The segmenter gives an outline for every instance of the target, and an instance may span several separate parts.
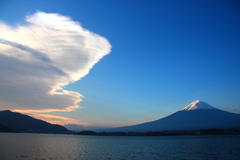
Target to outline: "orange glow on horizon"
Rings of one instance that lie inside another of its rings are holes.
[[[70,118],[59,116],[52,115],[46,114],[37,114],[40,113],[44,113],[44,111],[38,110],[39,111],[33,110],[19,110],[15,109],[17,110],[12,110],[10,111],[17,112],[28,115],[37,119],[39,119],[47,122],[53,124],[65,125],[68,124],[73,124],[85,126],[91,126],[91,124],[85,122],[81,122],[78,120],[77,120]]]
[[[55,112],[70,112],[74,110],[75,109],[82,108],[77,105],[74,106],[70,106],[64,109],[48,109],[34,110],[28,109],[24,110],[20,109],[10,109],[15,112],[26,113],[40,113]]]

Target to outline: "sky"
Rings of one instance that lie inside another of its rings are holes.
[[[240,4],[238,0],[152,0],[148,1],[140,0],[125,1],[121,0],[40,0],[0,0],[0,110],[8,109],[26,114],[57,124],[74,124],[88,126],[113,127],[132,125],[155,120],[162,118],[179,110],[196,100],[201,100],[219,109],[240,114]]]

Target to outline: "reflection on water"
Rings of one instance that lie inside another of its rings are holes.
[[[43,160],[43,159],[50,160],[111,160],[152,160],[156,159],[157,160],[161,159],[166,160],[240,160],[240,136],[182,136],[150,137],[139,137],[95,136],[60,135],[48,134],[34,134],[12,133],[0,133],[0,160],[32,160],[36,159]]]

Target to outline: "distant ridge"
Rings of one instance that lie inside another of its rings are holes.
[[[54,125],[49,123],[42,120],[36,119],[30,116],[21,114],[22,113],[14,112],[9,111],[11,110],[6,110],[4,111],[0,111],[0,123],[3,127],[7,127],[9,129],[13,131],[19,132],[30,133],[58,133],[62,134],[65,133],[69,133],[71,132],[64,127],[59,125]]]
[[[211,105],[199,100],[196,100],[182,109],[170,115],[155,121],[148,122],[136,125],[115,128],[111,128],[102,130],[100,131],[113,132],[153,132],[166,131],[189,130],[212,129],[240,129],[240,114],[232,113],[220,110],[211,106]]]

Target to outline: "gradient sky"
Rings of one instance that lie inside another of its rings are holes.
[[[49,48],[40,47],[49,44],[46,33],[40,41],[36,31],[34,42],[26,38],[34,38],[30,35],[29,22],[25,21],[27,15],[29,21],[37,26],[39,19],[36,18],[36,13],[42,13],[43,17],[51,13],[56,13],[52,16],[61,17],[68,16],[70,23],[77,21],[76,25],[84,27],[82,37],[86,36],[83,43],[82,38],[76,39],[69,36],[65,40],[74,43],[69,46],[56,46],[60,49],[64,49],[63,54],[70,54],[75,50],[83,53],[74,57],[64,57],[55,65],[47,64],[46,73],[40,72],[36,77],[51,75],[49,68],[61,78],[65,76],[59,70],[71,75],[73,80],[61,81],[63,91],[74,91],[65,93],[58,104],[58,97],[46,107],[41,108],[48,99],[47,95],[42,95],[45,99],[32,100],[25,98],[22,106],[18,103],[18,99],[6,100],[6,93],[10,93],[7,78],[17,79],[18,75],[10,72],[23,63],[9,63],[5,60],[0,73],[4,73],[6,78],[1,83],[0,100],[6,107],[0,106],[1,109],[15,109],[49,121],[62,124],[73,123],[86,125],[110,127],[130,125],[159,119],[181,109],[193,101],[199,99],[217,108],[231,112],[240,113],[240,4],[238,0],[149,0],[133,0],[129,1],[115,0],[40,0],[0,0],[0,21],[13,30],[6,30],[6,34],[1,31],[0,38],[8,41],[1,41],[2,46],[16,45],[24,45],[25,49],[18,47],[23,51],[29,52],[36,51],[35,58],[45,55],[40,52]],[[38,93],[37,87],[32,91],[26,86],[20,87],[14,82],[16,88],[11,87],[11,91],[17,91],[15,97]],[[74,64],[81,65],[86,63],[83,55],[87,55],[89,59],[97,59],[88,68],[90,72],[84,71],[79,68],[74,68]],[[25,38],[14,37],[17,26],[26,26]],[[70,102],[65,104],[65,96],[70,96],[75,102],[83,100],[77,105],[81,108],[67,106]],[[43,79],[47,81],[41,81],[41,85],[47,88],[53,85],[52,79]],[[32,67],[40,67],[48,58],[52,61],[50,48],[48,57]],[[23,73],[28,73],[32,76],[35,72],[20,66]],[[79,45],[91,45],[90,50],[78,49]],[[0,53],[4,55],[5,48],[0,46]],[[13,39],[7,39],[9,34],[13,35]],[[101,54],[96,58],[95,51]],[[55,39],[61,40],[61,35]],[[49,33],[55,33],[54,29]],[[8,108],[7,103],[12,105]],[[38,112],[45,109],[45,112]],[[73,62],[71,66],[71,58]]]

